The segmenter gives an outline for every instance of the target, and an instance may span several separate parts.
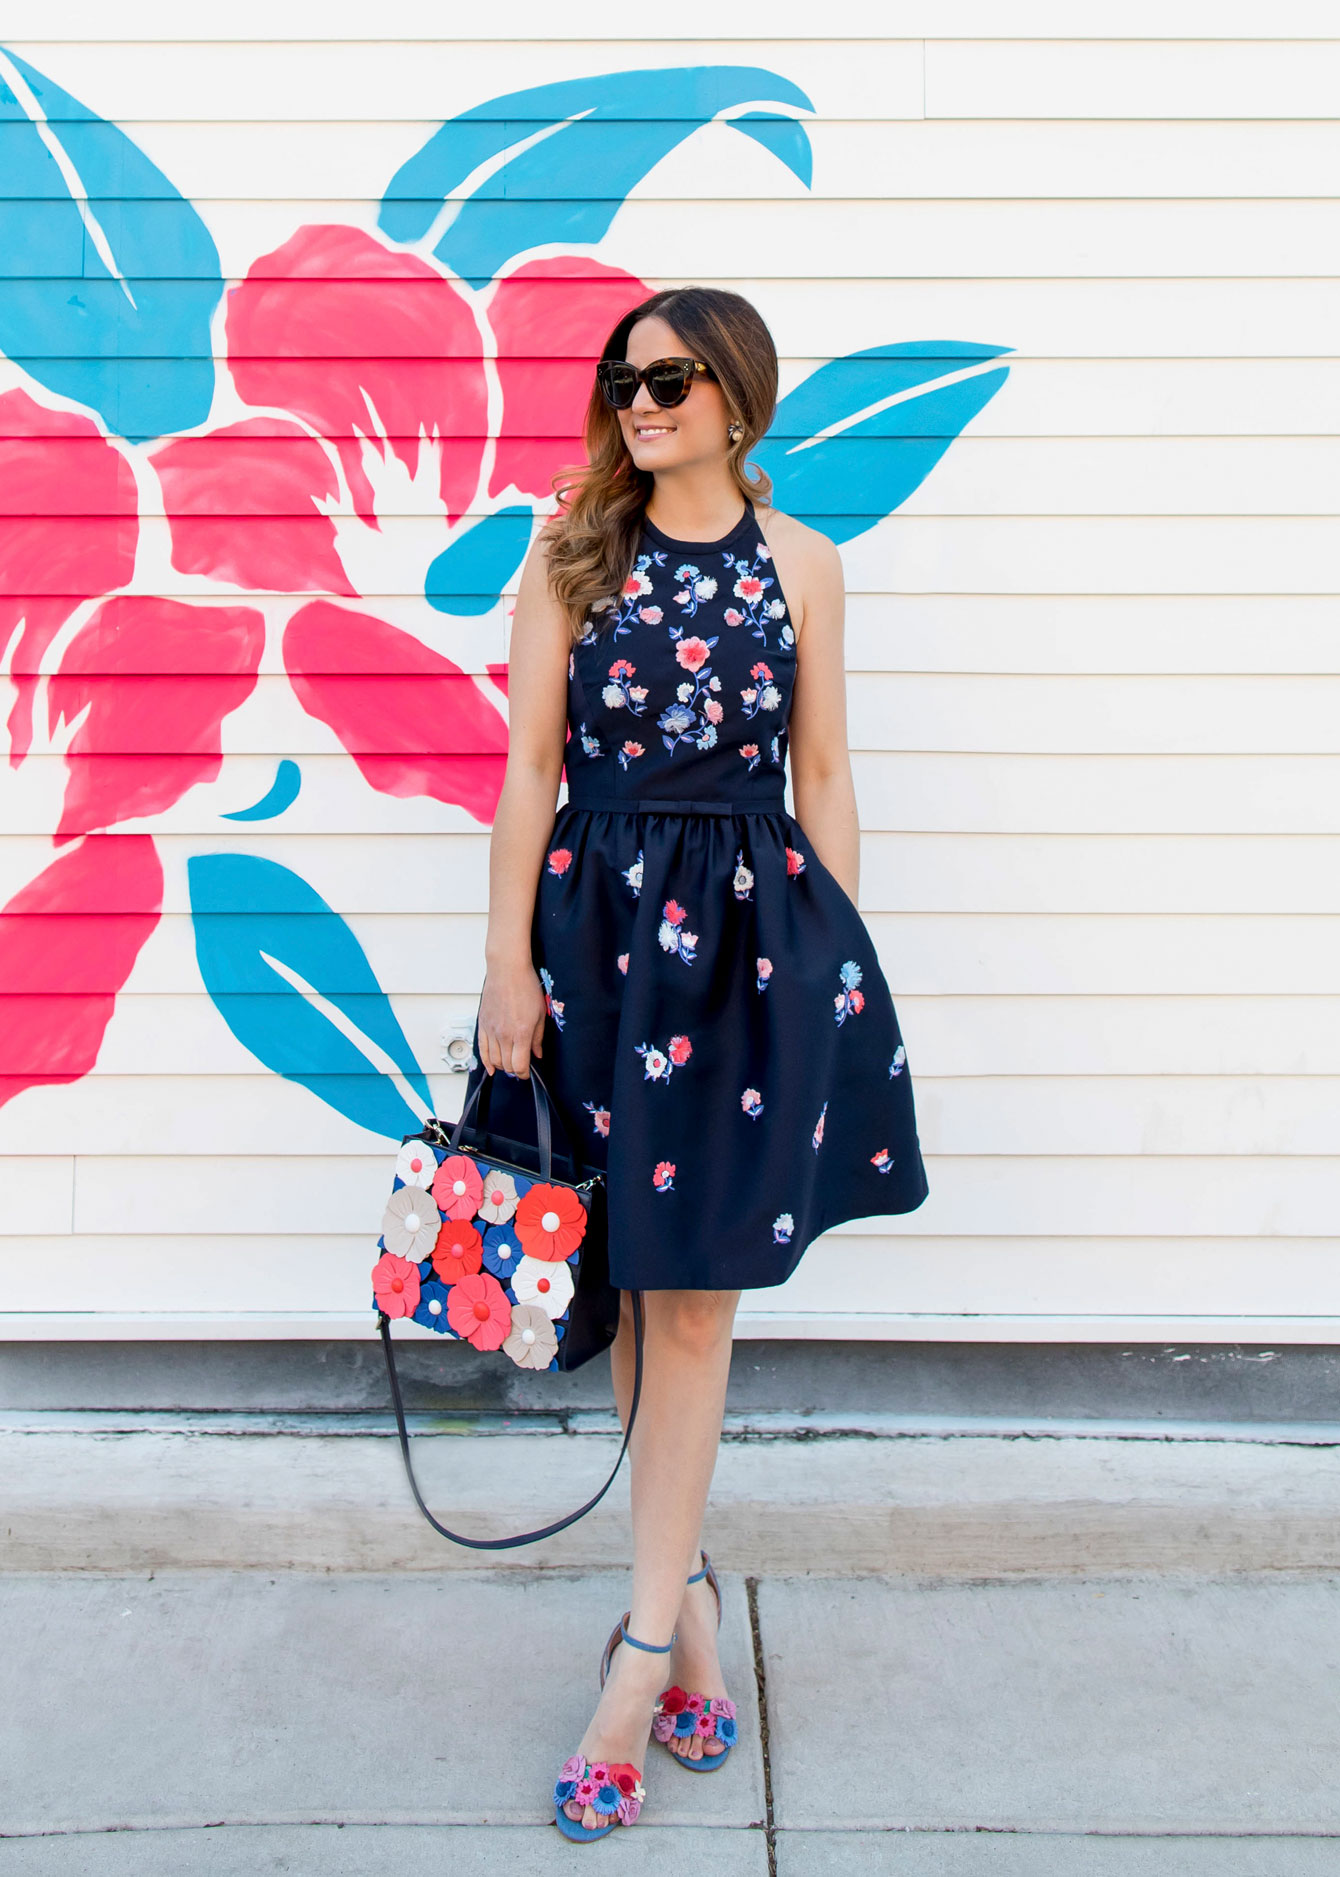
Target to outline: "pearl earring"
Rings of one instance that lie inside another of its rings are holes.
[[[734,442],[742,433],[742,428],[739,424],[732,422],[728,428],[728,440]]]

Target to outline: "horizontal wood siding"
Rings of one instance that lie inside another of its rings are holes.
[[[739,2],[681,7],[661,40],[628,39],[625,12],[604,0],[564,14],[530,0],[474,21],[416,0],[366,7],[246,0],[219,20],[158,1],[14,0],[1,46],[126,134],[197,209],[233,289],[306,224],[345,224],[375,236],[381,188],[446,118],[524,88],[636,70],[655,118],[659,69],[748,65],[803,90],[813,175],[803,183],[766,143],[706,122],[639,181],[598,245],[570,251],[659,286],[716,281],[753,297],[776,336],[786,394],[836,357],[891,344],[950,339],[1006,349],[1007,379],[893,514],[833,505],[848,587],[848,715],[863,836],[860,896],[906,1035],[932,1196],[914,1216],[850,1221],[814,1245],[787,1286],[745,1295],[742,1334],[1332,1341],[1340,1337],[1340,471],[1340,45],[1332,6],[997,0],[869,0],[825,21],[790,0],[760,17]],[[28,1088],[0,1106],[0,1336],[370,1334],[366,1278],[389,1167],[387,1140],[263,1064],[228,1028],[200,981],[186,868],[197,857],[247,854],[300,875],[348,924],[387,995],[440,1114],[455,1115],[463,1078],[446,1068],[443,1037],[474,1025],[488,902],[488,826],[462,805],[378,792],[289,684],[280,643],[293,611],[324,596],[182,572],[149,443],[122,442],[139,515],[133,591],[190,606],[251,608],[265,629],[254,689],[222,719],[222,769],[117,831],[152,836],[163,871],[162,916],[126,978],[94,1065],[78,1080]],[[421,575],[447,539],[436,492],[394,460],[373,465],[379,527],[369,529],[347,481],[321,503],[350,585],[334,602],[409,634],[468,673],[503,722],[512,580],[496,607],[463,619],[429,609]],[[99,601],[75,608],[45,651],[30,755],[0,774],[0,904],[51,865],[77,723],[50,721],[44,687]],[[272,462],[311,447],[286,410],[243,404],[230,378],[222,307],[210,328],[218,388],[204,433],[244,421],[272,432]],[[62,250],[12,243],[0,285],[96,271],[86,226]],[[107,756],[190,761],[193,724],[165,711],[151,738],[107,715]],[[6,1076],[61,1072],[59,1053],[10,1019],[30,986],[0,982]],[[0,395],[22,390],[49,414],[52,439],[83,406],[0,356]],[[300,766],[302,790],[277,820],[226,819],[267,793],[283,760]],[[157,911],[149,875],[95,915],[121,921]],[[74,540],[107,518],[56,494],[60,526]],[[39,512],[13,483],[0,486],[0,526]],[[302,491],[263,525],[279,532],[317,511]],[[170,248],[158,247],[142,276],[178,292]],[[482,436],[496,437],[501,398],[492,357]],[[506,505],[481,485],[456,526]],[[531,205],[501,186],[500,226]],[[21,130],[0,122],[0,174]],[[325,435],[358,454],[347,423]]]

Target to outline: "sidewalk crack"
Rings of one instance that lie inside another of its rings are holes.
[[[777,1877],[776,1838],[770,1746],[770,1731],[767,1692],[767,1679],[758,1606],[759,1578],[750,1576],[745,1581],[753,1649],[765,1798],[765,1835],[769,1877]]]

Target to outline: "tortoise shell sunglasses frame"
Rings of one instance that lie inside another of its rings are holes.
[[[673,356],[659,359],[640,369],[623,360],[603,359],[596,364],[596,379],[606,402],[615,409],[627,409],[632,405],[639,383],[645,384],[656,403],[663,408],[671,408],[685,399],[697,375],[702,374],[712,381],[716,376],[707,364],[689,357]]]

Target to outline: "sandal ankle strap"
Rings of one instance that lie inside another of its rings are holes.
[[[655,1645],[633,1637],[627,1628],[625,1619],[621,1619],[620,1624],[621,1634],[624,1641],[639,1649],[649,1652],[658,1653],[669,1653],[677,1639],[677,1632],[672,1633],[671,1641],[664,1645]]]

